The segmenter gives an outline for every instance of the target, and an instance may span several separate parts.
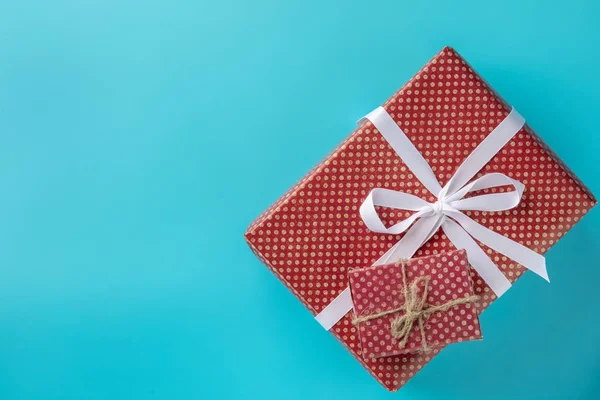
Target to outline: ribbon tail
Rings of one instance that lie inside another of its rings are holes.
[[[511,259],[540,276],[549,282],[549,279],[546,267],[545,257],[518,243],[479,224],[464,214],[458,211],[452,211],[448,214],[465,229],[471,236],[487,246]]]
[[[359,212],[364,223],[370,230],[378,233],[397,234],[405,232],[423,213],[422,209],[428,206],[427,202],[413,195],[388,189],[374,188],[368,195],[359,208]],[[376,206],[380,206],[404,210],[418,211],[406,219],[399,222],[387,229],[379,217],[376,210]]]
[[[497,297],[501,297],[511,286],[511,283],[468,233],[458,224],[450,219],[446,219],[442,226],[443,231],[456,248],[466,250],[469,263],[478,273],[496,295]]]

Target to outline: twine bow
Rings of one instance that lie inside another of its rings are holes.
[[[373,314],[355,318],[352,322],[355,324],[382,317],[397,312],[404,311],[404,313],[393,319],[390,324],[391,334],[394,338],[399,340],[398,344],[401,349],[405,347],[411,332],[415,323],[417,323],[421,336],[421,352],[427,352],[431,350],[427,343],[424,324],[426,319],[432,314],[436,312],[444,312],[453,307],[463,304],[472,303],[478,300],[479,296],[475,295],[471,295],[461,298],[455,299],[439,305],[433,306],[429,306],[426,301],[428,296],[430,276],[421,276],[415,279],[409,286],[406,275],[406,268],[405,261],[401,260],[396,264],[401,266],[403,281],[403,285],[404,305],[397,308]],[[423,288],[419,297],[419,286],[423,282]]]

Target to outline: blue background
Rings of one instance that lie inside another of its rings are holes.
[[[353,129],[356,120],[386,99],[446,44],[455,47],[528,121],[595,193],[600,193],[598,122],[599,91],[598,58],[600,7],[596,1],[460,1],[396,1],[365,2],[310,0],[199,1],[1,0],[0,13],[0,399],[7,399],[478,399],[594,399],[600,397],[600,301],[598,297],[600,214],[595,209],[547,254],[552,285],[529,273],[482,316],[486,340],[447,348],[397,394],[389,394],[328,334],[247,249],[242,236],[248,224]]]

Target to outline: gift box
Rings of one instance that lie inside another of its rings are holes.
[[[361,207],[377,188],[406,192],[427,202],[435,214],[447,208],[427,188],[369,118],[320,163],[252,223],[245,234],[245,239],[254,253],[306,307],[317,319],[348,292],[348,269],[369,267],[410,235],[406,233],[391,234],[375,232],[364,223]],[[456,51],[446,46],[381,107],[393,125],[402,129],[408,142],[401,148],[414,148],[440,184],[447,185],[470,156],[512,113],[511,107],[492,89]],[[538,254],[544,254],[597,203],[592,194],[528,126],[524,125],[482,167],[474,178],[479,179],[487,173],[499,173],[521,183],[510,188],[494,187],[481,189],[484,194],[518,193],[518,205],[504,211],[465,210],[462,214],[486,229]],[[440,347],[428,352],[373,358],[362,358],[360,338],[351,312],[332,325],[329,330],[371,375],[387,389],[393,391],[401,387],[439,352]],[[524,273],[523,260],[516,261],[503,254],[501,250],[478,242],[477,260],[488,259],[506,282],[510,285]],[[415,258],[451,251],[455,248],[448,234],[432,226],[430,238],[413,253]],[[372,206],[386,229],[410,218],[416,211],[386,207],[373,201]],[[498,297],[478,272],[472,268],[471,273],[475,294],[479,296],[476,306],[480,313]],[[316,121],[314,130],[321,129]]]
[[[467,257],[465,250],[458,250],[451,252],[432,255],[379,266],[353,269],[349,273],[349,286],[351,290],[354,309],[354,318],[353,323],[357,326],[361,344],[363,358],[376,358],[416,352],[428,352],[435,348],[448,344],[482,338],[477,310],[474,303],[478,300],[478,296],[474,295]]]

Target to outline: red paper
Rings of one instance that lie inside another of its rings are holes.
[[[404,264],[407,282],[403,282],[402,265],[396,263],[378,266],[354,269],[349,272],[349,281],[353,299],[355,318],[399,308],[405,305],[403,290],[407,283],[409,288],[417,277],[430,276],[426,306],[436,306],[444,304],[451,300],[473,296],[472,282],[465,250],[457,250],[452,252],[411,259]],[[477,309],[474,304],[459,304],[446,311],[435,312],[423,320],[427,347],[441,347],[447,344],[471,340],[482,339]],[[399,347],[400,341],[392,336],[390,326],[393,320],[406,312],[400,311],[363,322],[357,324],[362,350],[363,358],[376,358],[421,351],[423,347],[421,332],[417,323],[413,326],[405,346]],[[424,286],[419,286],[419,297],[423,294]]]
[[[415,177],[371,123],[367,122],[352,133],[343,143],[251,224],[244,237],[257,256],[313,314],[317,314],[348,286],[348,269],[371,265],[403,236],[378,234],[368,231],[361,220],[358,208],[371,190],[377,187],[399,190],[419,196],[430,203],[436,200]],[[442,186],[446,183],[467,156],[509,113],[510,108],[453,49],[446,47],[382,106],[404,131],[432,168]],[[596,200],[588,190],[527,125],[478,173],[500,172],[523,183],[526,188],[520,204],[512,210],[501,212],[465,211],[467,215],[479,223],[543,255],[596,204]],[[330,331],[375,378],[389,390],[398,390],[438,352],[369,359],[362,359],[358,333],[349,312]],[[523,274],[525,268],[483,245],[484,250],[512,283]],[[446,237],[439,231],[414,256],[421,257],[455,249]],[[480,312],[497,298],[475,271],[471,271],[475,293],[481,297],[477,307]],[[409,217],[410,213],[383,209],[382,214],[388,223]],[[549,271],[551,277],[554,266],[550,262]],[[315,122],[315,130],[323,129]]]

